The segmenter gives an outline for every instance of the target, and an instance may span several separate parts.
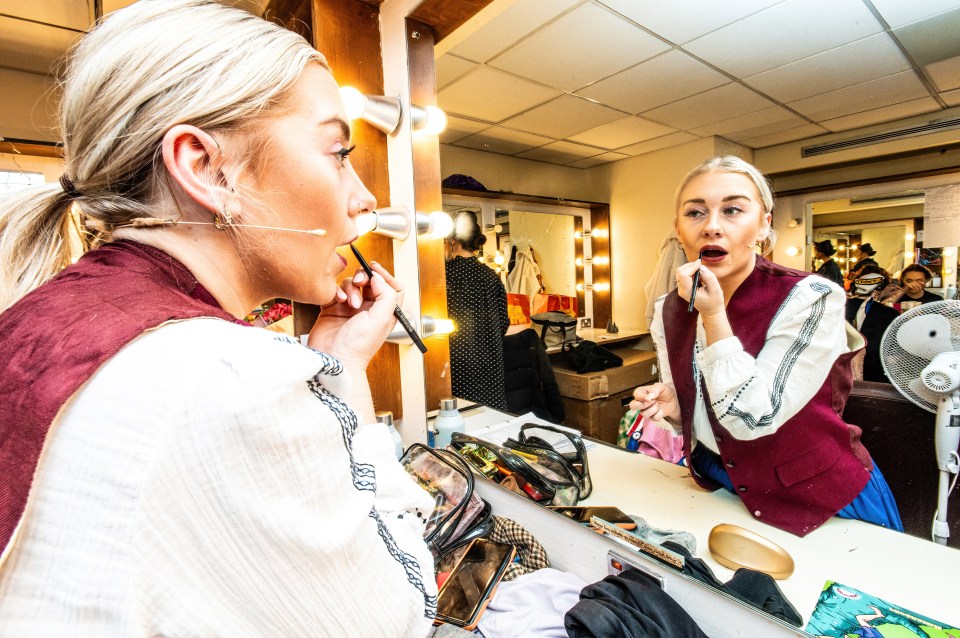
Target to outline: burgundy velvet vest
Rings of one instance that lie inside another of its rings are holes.
[[[860,429],[843,421],[841,415],[852,386],[851,360],[855,353],[846,353],[833,362],[826,380],[808,403],[773,434],[748,441],[735,440],[717,421],[704,387],[710,421],[724,467],[744,504],[754,518],[801,536],[817,528],[856,498],[868,481],[873,464],[867,451],[860,442]],[[810,274],[783,267],[758,256],[755,269],[735,292],[727,306],[727,315],[734,334],[738,337],[747,353],[755,358],[765,344],[768,328],[792,288]],[[663,308],[663,321],[670,367],[681,411],[685,453],[690,459],[692,426],[696,391],[692,368],[698,313],[687,313],[687,304],[674,290],[666,299]],[[708,489],[719,489],[719,485],[692,472],[697,483]]]
[[[102,365],[138,335],[169,320],[212,317],[235,321],[178,261],[156,249],[137,243],[123,241],[109,244],[87,254],[43,286],[35,290],[0,315],[0,476],[0,549],[6,548],[24,510],[47,432],[61,407]]]

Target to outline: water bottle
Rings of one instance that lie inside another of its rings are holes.
[[[952,300],[957,298],[957,288],[953,283],[947,286],[944,297],[945,300]]]
[[[435,435],[434,446],[440,449],[446,448],[451,443],[451,437],[453,432],[465,432],[465,422],[457,407],[457,403],[455,398],[446,398],[441,400],[439,413],[434,422]]]
[[[394,424],[392,411],[384,411],[375,413],[377,422],[385,424],[389,434],[394,444],[396,458],[399,459],[403,456],[404,450],[402,439]]]

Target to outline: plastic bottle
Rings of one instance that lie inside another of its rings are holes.
[[[455,398],[446,398],[441,400],[439,413],[434,422],[434,428],[436,433],[434,442],[436,448],[443,449],[447,447],[451,441],[452,432],[465,432],[465,422],[457,407],[457,403]]]
[[[957,289],[955,285],[951,284],[947,286],[944,297],[945,300],[951,300],[956,298],[957,294]]]
[[[382,412],[377,412],[375,416],[378,423],[382,423],[386,425],[388,431],[394,444],[396,457],[399,459],[403,456],[404,452],[403,442],[401,437],[394,424],[392,411],[384,411]]]

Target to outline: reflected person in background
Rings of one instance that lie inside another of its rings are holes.
[[[454,396],[486,405],[499,410],[507,410],[504,382],[503,337],[510,325],[505,287],[495,272],[475,257],[486,241],[474,213],[466,211],[456,215],[453,234],[445,241],[446,277],[448,316],[455,322],[456,330],[450,336],[451,381]]]
[[[662,382],[636,389],[630,407],[664,426],[682,432],[686,454],[695,480],[708,490],[723,487],[740,497],[753,518],[804,537],[836,514],[902,530],[896,504],[880,472],[859,440],[861,431],[839,417],[852,386],[850,360],[863,341],[845,325],[843,289],[821,277],[775,264],[755,252],[757,247],[770,243],[773,196],[767,181],[757,169],[738,157],[716,157],[694,169],[682,180],[676,195],[676,223],[679,239],[689,262],[676,270],[678,289],[658,300],[651,332],[658,351]],[[695,312],[687,312],[697,272],[701,286],[695,291]]]
[[[914,263],[909,265],[902,270],[899,280],[884,288],[878,299],[881,303],[896,306],[905,302],[914,302],[921,304],[942,301],[943,297],[929,291],[926,287],[932,278],[934,274],[923,265]]]
[[[254,15],[210,0],[138,2],[108,15],[73,48],[63,83],[60,128],[64,136],[64,175],[54,183],[14,193],[0,205],[0,424],[0,528],[5,561],[0,575],[0,636],[426,636],[438,603],[433,559],[422,537],[433,499],[415,484],[397,461],[386,427],[376,423],[366,369],[393,326],[403,287],[380,264],[343,278],[346,248],[357,236],[356,217],[377,204],[352,167],[350,130],[339,92],[324,58],[300,36]],[[267,299],[281,297],[324,307],[304,346],[297,341],[240,321]],[[74,207],[111,239],[70,264],[63,235]],[[322,236],[282,229],[324,229]]]
[[[843,275],[839,266],[832,256],[837,252],[830,239],[826,239],[822,241],[814,243],[815,258],[822,261],[821,265],[816,271],[817,274],[835,283],[840,286],[843,286]]]

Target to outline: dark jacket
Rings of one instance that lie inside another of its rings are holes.
[[[749,441],[736,440],[719,424],[707,400],[710,423],[726,470],[750,514],[759,520],[803,537],[821,525],[858,496],[868,481],[873,464],[867,451],[860,442],[860,429],[844,422],[840,416],[852,386],[851,359],[855,353],[846,353],[833,362],[823,362],[829,369],[825,381],[810,401],[774,433]],[[726,312],[733,332],[749,355],[756,357],[764,346],[769,325],[796,284],[810,274],[783,267],[758,256],[755,268],[729,300]],[[698,313],[687,313],[687,303],[673,291],[663,305],[663,321],[670,366],[681,411],[685,454],[690,458],[696,388],[692,368]],[[719,484],[694,474],[694,478],[703,488],[718,489]]]
[[[508,411],[514,414],[521,414],[532,411],[537,416],[559,424],[564,420],[565,414],[553,369],[543,344],[535,330],[528,329],[512,335],[508,335],[503,338],[504,384]]]
[[[890,383],[884,371],[880,354],[880,345],[884,334],[898,314],[897,310],[870,299],[866,314],[862,324],[858,329],[865,339],[866,343],[863,374],[864,380],[877,382]],[[855,320],[860,307],[866,300],[856,297],[852,297],[846,301],[846,318],[849,323],[856,327]]]

